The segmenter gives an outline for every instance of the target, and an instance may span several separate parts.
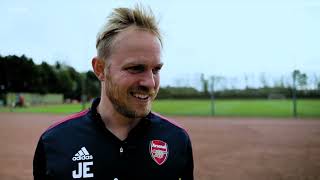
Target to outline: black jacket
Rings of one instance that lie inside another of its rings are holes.
[[[154,113],[150,113],[138,123],[136,127],[131,130],[127,138],[123,141],[119,140],[116,136],[106,129],[102,120],[96,109],[100,99],[96,99],[89,110],[84,111],[69,117],[51,126],[47,131],[42,134],[38,143],[34,157],[33,166],[34,180],[43,180],[52,179],[59,180],[82,179],[121,180],[137,179],[142,180],[153,180],[157,179],[168,180],[186,180],[193,179],[193,159],[191,143],[188,135],[185,130],[166,119]]]

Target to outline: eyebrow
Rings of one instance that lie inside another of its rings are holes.
[[[137,62],[130,62],[124,65],[125,66],[127,67],[128,66],[134,66],[141,65],[145,66],[146,64],[145,63]],[[162,67],[164,64],[165,63],[161,62],[155,66],[159,66]]]
[[[162,67],[164,64],[165,63],[161,62],[158,64],[156,65]]]

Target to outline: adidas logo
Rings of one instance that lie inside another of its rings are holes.
[[[93,156],[89,154],[89,152],[85,149],[87,148],[83,147],[77,152],[79,153],[76,153],[72,159],[74,161],[86,160],[90,160],[93,159]]]

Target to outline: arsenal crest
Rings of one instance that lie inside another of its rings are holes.
[[[167,159],[169,151],[168,150],[168,145],[164,141],[158,140],[154,140],[150,141],[150,149],[149,147],[150,154],[152,158],[158,165],[162,165]]]

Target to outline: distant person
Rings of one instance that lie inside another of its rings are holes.
[[[135,9],[121,8],[114,9],[102,30],[98,35],[96,43],[97,55],[92,61],[92,67],[101,84],[101,97],[94,100],[90,109],[84,111],[69,117],[51,126],[41,136],[36,149],[33,164],[34,179],[39,180],[54,179],[58,180],[73,179],[129,180],[153,180],[157,179],[166,180],[188,180],[193,179],[193,159],[191,142],[186,131],[160,115],[151,112],[151,105],[157,94],[159,89],[160,70],[162,66],[161,57],[162,46],[160,32],[155,19],[151,11],[147,11],[140,7],[133,8]]]
[[[24,96],[20,94],[17,94],[16,97],[15,107],[24,107],[25,103]]]

